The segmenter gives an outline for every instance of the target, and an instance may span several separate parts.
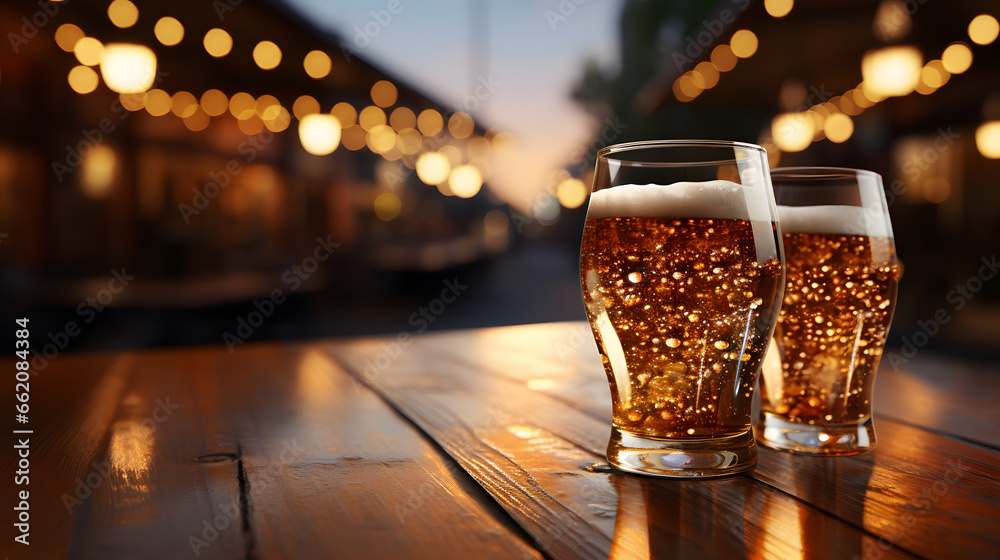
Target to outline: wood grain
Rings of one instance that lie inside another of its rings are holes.
[[[839,558],[862,553],[865,546],[875,546],[876,538],[761,482],[741,477],[712,481],[666,481],[608,472],[592,472],[591,465],[602,464],[610,423],[546,393],[533,390],[520,380],[490,375],[452,359],[445,349],[464,354],[464,363],[478,347],[470,339],[459,340],[460,335],[442,335],[426,353],[420,341],[382,369],[365,369],[379,350],[380,340],[356,341],[326,347],[338,362],[372,387],[430,435],[476,479],[520,523],[550,558],[568,558],[697,557],[718,558],[757,554],[764,558],[813,557]],[[808,539],[785,538],[784,533],[801,534],[805,527],[820,529]],[[911,557],[901,550],[890,550],[884,557]]]
[[[795,456],[763,448],[758,468],[747,476],[782,491],[882,540],[881,544],[932,558],[995,556],[1000,554],[1000,542],[993,527],[983,521],[1000,518],[1000,496],[996,480],[1000,479],[1000,453],[959,439],[878,416],[879,447],[872,453],[838,459]],[[422,375],[439,381],[460,366],[466,370],[452,377],[466,379],[480,372],[517,384],[534,393],[544,393],[560,403],[580,409],[606,426],[610,423],[609,400],[603,371],[591,341],[580,336],[588,327],[580,322],[440,334],[427,341],[434,354],[423,353],[423,341],[406,358],[406,362],[424,364],[431,373]],[[565,428],[565,436],[596,453],[602,452],[607,435],[598,427],[584,428],[582,420]],[[562,425],[542,411],[536,414],[540,426]],[[521,394],[517,398],[539,409],[536,398]]]

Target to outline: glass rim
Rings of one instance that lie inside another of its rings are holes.
[[[789,166],[773,168],[769,171],[772,178],[778,176],[783,178],[804,179],[815,179],[820,180],[824,179],[847,178],[854,177],[861,175],[882,179],[881,174],[868,170],[844,167],[816,166]]]
[[[597,159],[616,159],[607,157],[612,154],[628,152],[645,148],[668,147],[739,147],[754,150],[766,156],[766,150],[761,146],[747,142],[723,140],[697,139],[669,139],[665,140],[650,140],[613,144],[600,149],[597,154]],[[690,163],[706,164],[719,163],[725,160],[721,160],[717,162],[707,161]]]

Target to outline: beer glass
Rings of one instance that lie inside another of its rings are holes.
[[[824,455],[850,455],[874,448],[876,439],[872,418],[872,387],[894,310],[899,272],[888,211],[881,176],[869,171],[832,168],[779,168],[771,173],[782,229],[787,271],[783,303],[761,376],[761,416],[756,426],[757,441],[767,447],[801,453]]]
[[[756,378],[779,310],[783,280],[783,260],[765,151],[757,145],[719,141],[677,141],[634,142],[607,147],[599,152],[581,248],[581,282],[586,311],[609,381],[613,406],[613,422],[607,454],[610,464],[624,471],[680,478],[713,477],[745,471],[756,466],[757,454],[751,427],[750,409]]]

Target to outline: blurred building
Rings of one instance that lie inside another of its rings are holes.
[[[365,48],[378,29],[361,29],[357,37],[337,37],[323,32],[279,1],[133,2],[125,0],[76,0],[60,2],[6,3],[0,6],[0,29],[8,44],[0,53],[0,234],[0,283],[14,308],[71,310],[122,267],[141,280],[117,297],[113,305],[157,309],[192,308],[249,300],[270,293],[282,272],[312,256],[321,240],[338,245],[327,261],[301,278],[297,291],[326,290],[373,295],[386,282],[399,289],[398,273],[440,270],[488,260],[509,245],[508,215],[483,187],[495,153],[509,135],[484,129],[467,114],[451,110],[366,62]]]

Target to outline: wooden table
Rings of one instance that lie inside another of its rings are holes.
[[[761,448],[758,468],[750,473],[705,482],[656,479],[610,472],[603,455],[610,430],[609,389],[587,325],[563,323],[339,341],[245,344],[231,354],[224,346],[59,356],[31,380],[30,423],[30,437],[30,547],[14,543],[15,457],[11,443],[5,444],[2,503],[5,556],[12,558],[272,559],[353,558],[839,558],[1000,558],[1000,374],[918,355],[905,372],[884,367],[878,378],[876,416],[879,444],[875,452],[847,458],[804,458]]]

